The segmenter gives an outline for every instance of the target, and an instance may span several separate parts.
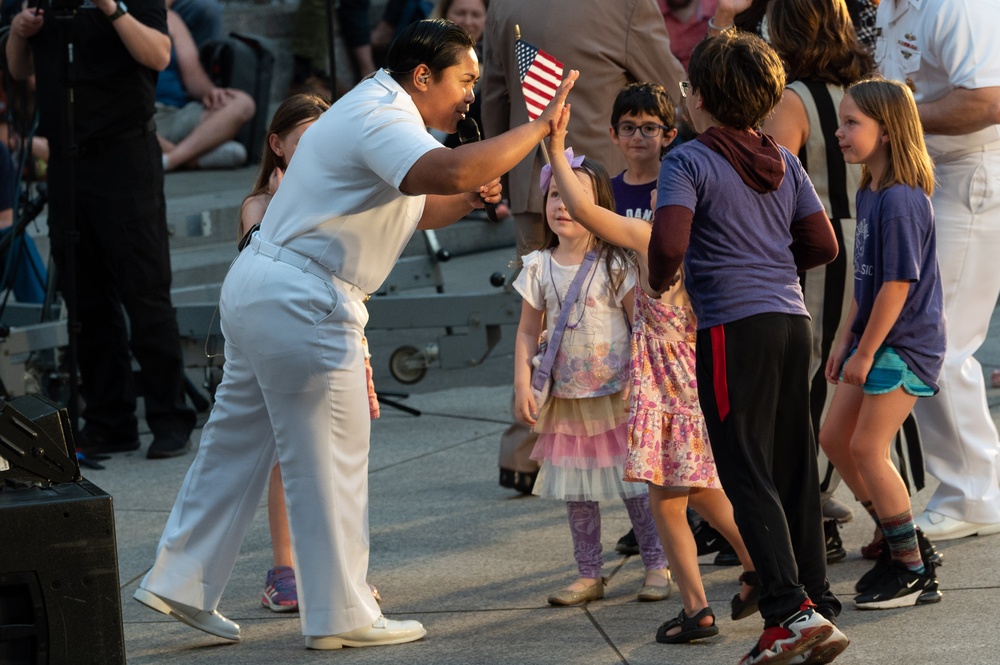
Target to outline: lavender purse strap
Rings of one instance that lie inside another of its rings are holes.
[[[531,387],[538,391],[542,390],[550,375],[570,311],[578,296],[584,280],[597,257],[597,251],[588,251],[569,288],[558,318],[549,340],[546,351],[539,365],[533,373]]]

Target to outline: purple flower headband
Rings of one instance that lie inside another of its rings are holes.
[[[541,169],[539,182],[543,194],[548,190],[552,175],[552,169],[550,164],[544,164]],[[565,148],[564,154],[572,169],[579,168],[583,163],[586,155],[581,155],[575,158],[572,147]]]

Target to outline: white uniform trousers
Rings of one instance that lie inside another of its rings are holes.
[[[333,635],[370,625],[381,613],[366,583],[369,554],[368,515],[368,462],[370,423],[361,337],[368,316],[359,293],[325,275],[315,264],[297,267],[265,255],[252,245],[238,256],[223,285],[219,312],[226,341],[224,373],[211,416],[203,431],[198,453],[185,479],[159,544],[155,563],[141,586],[166,598],[206,610],[216,610],[247,530],[262,496],[275,458],[280,460],[290,522],[302,631],[306,635]]]
[[[979,523],[1000,523],[1000,442],[987,404],[982,365],[973,356],[985,339],[1000,290],[1000,146],[994,144],[993,149],[970,152],[951,160],[942,158],[935,166],[936,186],[932,201],[936,220],[936,235],[947,326],[947,348],[940,381],[940,391],[935,397],[918,399],[915,409],[921,429],[927,469],[941,482],[927,508],[957,519]]]

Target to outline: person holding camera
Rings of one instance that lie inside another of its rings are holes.
[[[50,239],[61,291],[72,316],[78,323],[78,357],[85,422],[76,444],[86,453],[122,452],[139,448],[136,396],[129,351],[141,366],[146,420],[155,438],[146,455],[155,459],[186,453],[196,415],[185,403],[183,361],[175,313],[170,300],[171,278],[161,156],[153,121],[155,80],[171,59],[164,0],[93,0],[83,5],[77,0],[42,0],[36,7],[25,6],[13,19],[4,50],[10,75],[17,81],[36,75],[40,117],[39,134],[48,137],[51,151],[48,169]]]

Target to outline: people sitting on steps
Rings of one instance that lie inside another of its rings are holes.
[[[170,8],[172,2],[168,0],[167,23],[172,44],[170,65],[159,75],[156,90],[156,115],[157,135],[162,149],[164,170],[168,172],[183,168],[236,168],[244,165],[247,160],[246,147],[234,140],[243,125],[252,119],[256,110],[253,98],[243,90],[216,87],[200,63],[198,48],[189,30],[180,16]]]

